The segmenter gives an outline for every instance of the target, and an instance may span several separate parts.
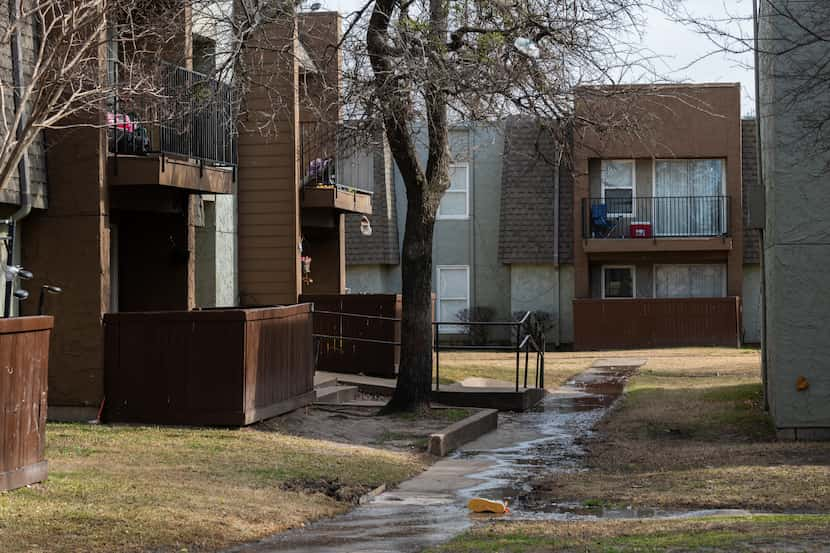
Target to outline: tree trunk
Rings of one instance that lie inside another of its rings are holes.
[[[401,265],[403,306],[401,328],[401,346],[398,382],[392,398],[383,412],[421,411],[428,407],[431,389],[433,337],[432,318],[433,311],[432,298],[432,247],[435,217],[435,209],[423,194],[409,194]]]

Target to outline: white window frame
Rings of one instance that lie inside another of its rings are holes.
[[[436,220],[465,220],[469,219],[470,211],[470,168],[468,162],[457,162],[450,164],[450,169],[456,169],[463,168],[466,179],[465,182],[466,183],[464,192],[465,200],[465,211],[463,215],[441,215],[440,201],[436,215]],[[458,194],[460,191],[457,190],[452,192]]]
[[[637,298],[636,265],[602,265],[601,270],[601,295],[602,299],[616,300],[627,299],[633,299]],[[614,297],[606,297],[605,282],[605,274],[607,269],[630,269],[632,276],[632,295],[630,298]]]
[[[436,267],[436,314],[439,322],[446,322],[441,320],[442,315],[441,305],[442,301],[455,301],[466,300],[466,309],[470,309],[470,265],[440,265]],[[440,278],[442,270],[461,270],[462,268],[466,274],[466,298],[457,297],[442,298],[440,294]],[[466,328],[460,321],[458,325],[439,325],[439,334],[461,334],[465,332]]]
[[[724,267],[724,277],[722,285],[721,296],[714,296],[717,297],[727,297],[728,285],[728,277],[729,273],[728,264],[724,262],[725,263],[666,263],[654,264],[652,268],[652,297],[657,299],[657,273],[658,267],[665,266],[679,266],[686,267],[708,265],[718,265]],[[685,296],[681,298],[663,297],[658,297],[664,299],[679,299],[690,298],[693,296]]]
[[[635,209],[636,207],[636,159],[602,159],[600,171],[601,191],[602,202],[607,204],[606,197],[606,190],[628,190],[628,187],[610,186],[606,186],[606,182],[604,178],[605,172],[605,166],[607,162],[631,164],[631,209],[630,213],[620,213],[609,211],[606,215],[616,217],[629,217],[634,219],[636,215]]]

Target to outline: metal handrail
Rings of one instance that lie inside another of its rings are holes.
[[[436,391],[440,391],[440,351],[465,350],[516,351],[516,366],[515,391],[519,392],[521,352],[523,348],[525,355],[524,387],[527,388],[528,381],[530,345],[532,345],[537,356],[535,382],[536,387],[544,387],[544,336],[542,336],[542,348],[537,344],[530,333],[525,334],[523,340],[520,331],[531,315],[531,311],[526,311],[521,319],[513,321],[469,321],[457,322],[433,321],[434,333],[435,373]],[[460,324],[466,326],[497,326],[516,327],[516,347],[494,345],[474,346],[466,345],[441,347],[439,337],[441,325],[451,325],[456,326]]]
[[[300,167],[301,173],[300,184],[302,189],[312,189],[320,185],[331,186],[340,191],[373,195],[373,192],[359,187],[338,182],[337,167],[337,158],[343,154],[340,136],[341,132],[331,124],[318,121],[307,121],[300,124]],[[320,161],[322,166],[311,167],[316,161]]]
[[[325,311],[321,310],[315,310],[314,313],[317,314],[358,318],[374,320],[383,320],[395,322],[399,322],[402,320],[400,318],[388,317],[371,315],[357,314],[342,312]]]
[[[147,99],[137,98],[125,107],[123,101],[117,95],[113,99],[113,121],[109,148],[116,158],[119,154],[119,125],[146,124],[145,129],[151,141],[151,149],[136,148],[140,154],[159,154],[163,156],[179,156],[198,161],[200,166],[235,167],[237,163],[237,147],[233,90],[230,85],[197,72],[168,63],[161,62],[161,96]],[[138,117],[137,121],[127,123],[122,118],[133,114]]]
[[[536,354],[535,387],[544,389],[544,367],[545,337],[541,337],[542,345],[537,344],[531,333],[526,333],[522,338],[521,329],[531,315],[531,311],[527,311],[520,320],[495,322],[491,321],[457,322],[432,321],[435,330],[434,337],[436,384],[436,391],[440,391],[440,351],[465,350],[516,351],[516,363],[515,389],[518,393],[521,373],[521,352],[525,353],[524,374],[524,387],[528,388],[529,366],[529,358],[531,350]],[[461,324],[475,326],[499,326],[516,327],[516,346],[489,345],[477,346],[466,345],[441,347],[439,339],[440,326],[449,324],[456,325]],[[315,339],[328,339],[396,346],[400,346],[402,342],[391,340],[382,340],[354,337],[342,336],[342,326],[340,335],[312,334]],[[401,322],[400,318],[329,311],[315,310],[314,313],[329,316],[395,322]]]

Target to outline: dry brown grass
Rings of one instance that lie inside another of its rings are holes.
[[[47,434],[50,475],[46,483],[0,495],[0,550],[4,553],[31,552],[92,552],[179,551],[184,547],[199,550],[213,550],[237,542],[257,539],[315,519],[344,511],[349,505],[320,494],[307,494],[282,490],[282,483],[295,480],[335,479],[345,486],[362,489],[385,483],[396,483],[422,470],[422,463],[412,455],[295,437],[253,429],[236,430],[49,424]]]
[[[780,515],[773,516],[724,517],[697,519],[677,519],[570,521],[523,523],[499,523],[483,525],[432,551],[444,553],[525,553],[548,552],[641,553],[704,551],[711,553],[754,552],[779,553],[783,551],[827,551],[830,546],[830,515]]]
[[[440,352],[440,375],[442,383],[459,382],[469,377],[477,377],[503,381],[511,383],[515,381],[516,369],[516,353],[464,351],[466,352]],[[548,388],[559,386],[569,378],[583,371],[590,366],[592,358],[586,357],[576,357],[571,354],[550,352],[545,354],[545,383]],[[529,380],[533,380],[535,373],[535,357],[531,355],[529,363]],[[521,379],[524,374],[524,354],[520,360]]]
[[[589,447],[588,465],[592,470],[576,474],[556,475],[545,481],[541,486],[556,498],[643,507],[686,508],[748,508],[752,510],[826,512],[830,506],[830,444],[777,442],[770,421],[762,410],[759,358],[758,352],[740,350],[709,355],[644,355],[650,361],[631,382],[620,409],[600,424],[598,437]]]
[[[739,350],[727,348],[674,348],[659,350],[622,350],[570,352],[546,352],[545,357],[545,369],[546,387],[555,388],[573,376],[589,368],[594,360],[601,358],[626,358],[649,359],[648,369],[670,366],[675,370],[687,368],[693,372],[709,368],[711,373],[724,365],[737,364],[748,372],[757,371],[758,355],[757,350]],[[478,377],[513,382],[515,378],[516,360],[515,353],[503,352],[483,352],[473,351],[455,352],[440,352],[440,374],[442,383],[458,382],[468,377]],[[534,357],[530,356],[530,378],[532,378],[535,365]],[[520,368],[523,378],[524,355],[520,360]]]

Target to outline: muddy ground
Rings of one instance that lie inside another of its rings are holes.
[[[431,416],[419,417],[404,414],[400,415],[378,416],[379,406],[368,407],[344,405],[345,406],[312,406],[262,423],[256,427],[264,431],[275,431],[308,438],[326,440],[345,444],[371,446],[398,451],[420,452],[425,450],[429,435],[440,431],[451,424],[477,411],[473,409],[432,409]],[[366,396],[360,399],[370,398]]]

